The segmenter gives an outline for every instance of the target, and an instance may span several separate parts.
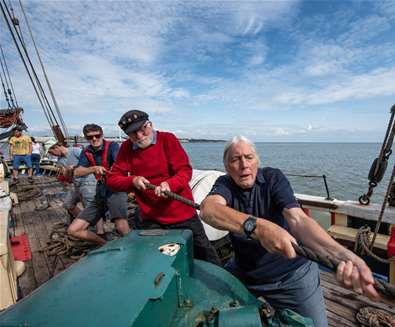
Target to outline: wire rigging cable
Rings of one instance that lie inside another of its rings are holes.
[[[11,108],[10,102],[8,97],[6,87],[3,80],[2,74],[0,74],[0,80],[3,88],[3,92],[5,97],[6,103],[7,101],[8,108]]]
[[[51,106],[47,98],[43,87],[39,79],[35,69],[26,48],[25,44],[22,39],[22,37],[14,23],[13,26],[15,30],[15,34],[13,32],[11,27],[10,29],[11,23],[10,25],[7,19],[7,23],[9,24],[9,29],[13,36],[15,44],[16,44],[19,50],[21,47],[25,56],[23,57],[22,51],[19,51],[22,58],[26,58],[29,64],[29,66],[31,71],[32,72],[28,71],[33,75],[35,83],[32,81],[37,87],[41,96],[42,102],[45,108],[50,119],[50,123],[57,124],[57,120],[52,111]],[[8,19],[12,21],[12,17],[9,10],[7,6],[3,0],[4,6],[8,15]],[[19,43],[18,45],[14,36],[16,33]],[[19,21],[18,24],[19,26]]]
[[[25,22],[32,40],[36,53],[38,59],[44,76],[53,102],[64,132],[65,132],[66,137],[69,137],[68,133],[67,128],[62,116],[53,91],[51,84],[49,80],[40,55],[37,46],[29,23],[23,6],[21,0],[19,0],[21,11],[24,17]]]
[[[14,12],[14,8],[13,8],[11,0],[9,1],[9,5],[11,16],[11,21],[14,26],[19,29],[19,32],[21,36],[22,42],[25,46],[25,43],[22,32],[19,21]]]
[[[18,21],[14,14],[13,9],[12,10],[12,15],[5,0],[1,0],[0,3],[1,10],[5,19],[6,23],[18,52],[29,77],[46,118],[56,138],[60,141],[64,141],[64,135],[67,135],[66,127],[59,109],[56,104],[56,111],[57,115],[55,114],[49,101],[44,88],[37,74],[26,47]],[[44,70],[43,70],[48,86],[52,95],[53,94],[52,89],[49,84],[48,78]],[[33,43],[35,44],[33,36],[29,27]],[[59,128],[58,119],[61,123],[62,129]],[[22,11],[23,9],[22,3],[20,3]],[[25,14],[25,20],[27,24],[27,18]],[[43,68],[41,59],[39,56],[40,62]],[[39,55],[36,47],[36,54]],[[52,101],[56,102],[53,96]]]
[[[8,9],[5,4],[4,0],[0,3],[0,6],[1,9],[8,28],[12,37],[23,64],[27,72],[29,78],[31,82],[36,94],[45,115],[50,126],[52,126],[53,120],[52,122],[52,117],[50,117],[48,110],[44,103],[42,98],[41,98],[39,90],[37,89],[38,87],[34,81],[33,78],[23,54],[21,50],[21,48],[16,38],[14,31],[13,31],[7,15]],[[20,39],[19,33],[15,33],[18,35],[19,39]]]
[[[4,64],[6,75],[8,79],[9,83],[8,94],[10,95],[12,94],[15,101],[15,103],[14,107],[19,107],[16,96],[15,92],[11,78],[8,67],[5,57],[3,49],[0,43],[1,58]],[[12,102],[14,101],[12,100],[11,100]]]

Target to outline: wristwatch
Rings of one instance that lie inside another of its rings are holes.
[[[246,235],[248,239],[252,239],[251,236],[254,231],[256,228],[256,224],[257,218],[253,216],[248,216],[246,220],[244,221],[243,226],[244,232]]]

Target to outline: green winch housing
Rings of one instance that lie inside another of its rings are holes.
[[[260,302],[248,292],[242,283],[222,268],[209,263],[193,259],[192,235],[190,231],[172,230],[155,230],[153,231],[134,231],[125,237],[111,242],[100,248],[91,252],[84,258],[40,287],[31,294],[0,314],[0,326],[68,326],[162,326],[166,327],[187,326],[218,326],[223,327],[262,326],[259,312]]]

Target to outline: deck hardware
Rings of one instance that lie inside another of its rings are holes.
[[[168,231],[167,231],[163,229],[153,229],[149,230],[144,230],[140,232],[139,231],[139,236],[163,236],[168,234]]]
[[[155,277],[154,282],[155,287],[156,287],[160,284],[162,280],[165,275],[163,272],[161,272]]]
[[[286,173],[287,176],[299,177],[308,178],[321,178],[323,179],[326,193],[326,200],[330,201],[334,200],[330,195],[330,194],[327,182],[327,178],[325,174],[321,175],[306,175],[294,174]]]
[[[273,307],[268,303],[264,297],[258,297],[258,301],[262,302],[261,303],[261,305],[260,312],[261,318],[264,318],[264,321],[271,318],[275,315],[275,311]]]
[[[382,145],[379,156],[376,158],[374,160],[369,171],[368,177],[369,181],[367,193],[361,195],[358,199],[361,205],[369,205],[370,201],[370,197],[373,195],[373,190],[383,178],[387,167],[389,158],[392,153],[392,147],[395,135],[395,103],[391,108],[391,114],[386,133]]]
[[[178,306],[181,307],[192,307],[193,305],[193,304],[192,300],[185,297],[183,290],[182,279],[181,274],[177,271],[175,272],[177,289],[178,302]]]
[[[377,220],[374,233],[369,247],[371,251],[373,248],[374,244],[377,234],[379,231],[382,221],[387,202],[389,199],[390,194],[395,178],[395,166],[394,164],[393,168],[389,183],[387,189],[386,193],[384,197],[380,212],[378,217]],[[394,133],[395,131],[395,126],[394,128]]]
[[[214,320],[218,314],[219,313],[219,309],[212,307],[210,311],[207,315],[206,319],[209,324],[209,326],[213,325]]]
[[[170,243],[162,245],[158,248],[161,253],[165,255],[171,256],[175,256],[177,254],[181,247],[179,244],[175,243]]]
[[[183,302],[183,307],[192,307],[193,305],[191,300],[189,299],[185,299]]]
[[[239,301],[235,299],[236,300],[233,300],[229,303],[229,307],[233,307],[232,308],[240,306],[240,305]]]

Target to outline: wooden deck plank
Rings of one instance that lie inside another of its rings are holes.
[[[323,291],[326,304],[329,326],[360,326],[356,319],[356,315],[359,309],[367,306],[384,310],[391,315],[395,315],[395,306],[393,305],[393,301],[383,300],[383,302],[374,302],[364,296],[361,296],[340,286],[337,282],[334,274],[327,272],[321,271],[321,284]]]
[[[38,285],[40,285],[47,281],[50,277],[50,273],[47,260],[45,254],[41,251],[44,245],[40,239],[40,235],[42,237],[43,233],[39,232],[39,225],[35,215],[33,215],[32,211],[34,204],[31,202],[26,202],[21,205],[25,207],[23,211],[23,217],[26,231],[28,235],[32,253],[32,262],[34,273],[34,277]]]
[[[15,219],[16,226],[14,227],[10,227],[12,236],[13,235],[20,235],[24,233],[25,233],[24,223],[22,218],[21,213],[20,205],[18,204],[14,206],[12,210],[13,211],[12,215],[14,215]]]
[[[321,271],[320,278],[321,276],[321,284],[325,292],[325,290],[333,292],[337,292],[340,301],[350,301],[348,305],[353,305],[354,307],[359,309],[360,306],[371,306],[375,307],[395,313],[395,301],[391,301],[387,299],[383,299],[382,302],[375,302],[364,296],[357,295],[356,293],[351,290],[348,290],[340,286],[337,282],[333,274],[326,272]]]
[[[331,322],[331,326],[342,327],[355,327],[359,326],[359,324],[350,322],[349,320],[345,319],[337,314],[330,311],[327,311],[328,320],[332,321]]]
[[[31,260],[25,262],[25,271],[18,279],[18,284],[20,289],[21,295],[20,293],[21,298],[26,296],[36,289],[39,285],[38,285],[36,280],[34,277],[34,273],[33,264]]]
[[[327,312],[331,312],[336,315],[343,318],[351,323],[356,323],[355,318],[356,311],[340,304],[334,298],[333,300],[326,296],[325,299],[326,306]]]
[[[26,266],[26,271],[18,280],[22,294],[24,297],[51,277],[51,271],[52,261],[41,251],[49,239],[49,231],[55,223],[59,221],[60,217],[56,212],[59,206],[59,201],[55,207],[55,212],[51,207],[50,210],[41,212],[36,210],[38,204],[37,199],[27,201],[22,201],[18,204],[14,206],[13,210],[16,217],[17,225],[15,229],[15,235],[26,233],[28,236],[33,257],[31,261],[25,262]],[[64,187],[53,178],[49,177],[40,177],[35,179],[35,183],[31,185],[25,178],[21,178],[19,183],[11,188],[17,192],[29,187],[33,186],[38,187],[43,190],[43,193],[52,194],[56,194],[60,192],[64,192]],[[56,273],[63,270],[67,265],[61,264]],[[14,234],[12,228],[10,233]]]

